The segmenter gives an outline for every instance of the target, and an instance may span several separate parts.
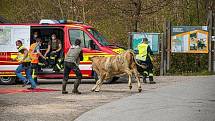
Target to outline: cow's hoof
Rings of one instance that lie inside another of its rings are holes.
[[[95,90],[96,89],[91,89],[91,92],[94,92]]]
[[[139,87],[138,92],[141,92],[142,90],[142,88],[140,88]]]
[[[95,90],[95,92],[100,92],[100,90]]]
[[[130,85],[129,87],[130,91],[132,89],[132,85]]]

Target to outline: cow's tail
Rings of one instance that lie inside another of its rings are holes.
[[[135,63],[135,64],[144,69],[147,67],[144,65],[139,64],[135,58],[135,54],[134,54],[133,50],[129,50],[133,57],[132,58]]]

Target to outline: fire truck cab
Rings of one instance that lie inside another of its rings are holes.
[[[29,49],[30,46],[33,42],[33,33],[38,31],[39,37],[43,40],[43,45],[41,49],[40,49],[43,55],[47,49],[48,43],[51,39],[51,34],[56,34],[57,38],[61,41],[62,47],[62,56],[59,58],[63,59],[65,54],[67,53],[69,49],[74,43],[76,39],[81,39],[82,43],[81,44],[82,49],[83,47],[83,52],[84,60],[80,62],[79,66],[81,71],[84,78],[93,78],[94,74],[91,67],[91,62],[88,57],[97,56],[112,56],[116,54],[121,53],[123,49],[113,45],[109,44],[105,37],[94,28],[91,26],[78,22],[62,20],[56,21],[58,20],[41,20],[39,24],[0,24],[0,84],[14,84],[17,80],[16,76],[15,71],[19,63],[13,60],[17,55],[17,50],[15,44],[16,40],[21,40],[25,47]],[[47,66],[42,67],[41,71],[38,73],[37,78],[63,78],[63,68],[58,72],[53,72],[51,67]],[[75,78],[75,74],[71,70],[70,77]]]

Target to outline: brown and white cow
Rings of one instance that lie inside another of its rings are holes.
[[[139,74],[137,70],[137,61],[136,63],[134,52],[133,54],[132,50],[128,50],[123,53],[115,56],[109,57],[104,57],[96,56],[91,58],[92,64],[92,69],[97,73],[98,77],[98,81],[97,81],[95,86],[92,89],[92,91],[96,91],[96,92],[100,91],[102,85],[104,80],[110,79],[112,77],[117,75],[128,74],[129,79],[128,84],[128,85],[130,89],[132,88],[131,79],[132,74],[134,74],[137,81],[138,87],[138,91],[141,92],[142,90],[140,82]],[[141,67],[145,68],[147,67],[143,66]]]

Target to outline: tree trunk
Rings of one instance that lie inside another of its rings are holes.
[[[64,19],[64,14],[60,0],[56,1],[58,2],[58,6],[60,10],[61,14],[61,16],[62,18],[60,19]]]
[[[138,31],[138,28],[139,18],[141,10],[141,0],[131,0],[131,2],[134,6],[133,22],[133,31],[136,32]]]
[[[197,16],[198,26],[200,24],[200,20],[199,11],[199,0],[196,0],[196,8]]]

